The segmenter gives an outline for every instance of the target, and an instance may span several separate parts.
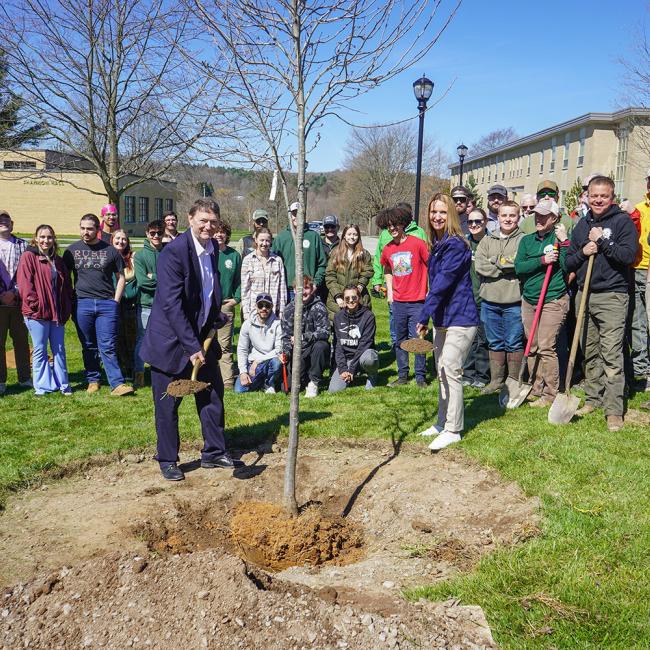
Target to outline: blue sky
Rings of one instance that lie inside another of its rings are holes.
[[[549,0],[540,3],[522,0],[464,0],[458,13],[434,49],[415,67],[352,104],[358,112],[351,118],[358,123],[385,123],[417,115],[417,103],[412,94],[412,82],[424,73],[436,83],[432,102],[453,82],[453,86],[444,100],[427,112],[424,134],[453,155],[460,141],[468,145],[493,129],[511,126],[522,136],[588,112],[615,110],[625,104],[622,69],[617,60],[632,56],[633,42],[650,18],[649,3],[645,0]],[[328,171],[341,167],[345,142],[350,130],[345,124],[329,122],[321,131],[322,141],[309,156],[309,171]]]

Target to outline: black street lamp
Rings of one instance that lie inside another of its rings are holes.
[[[468,151],[468,147],[461,143],[457,148],[457,152],[459,157],[460,163],[460,176],[459,185],[463,186],[463,165],[465,157]]]
[[[422,77],[413,83],[413,89],[415,97],[418,101],[419,119],[418,147],[417,156],[416,182],[415,195],[414,219],[418,224],[419,220],[420,187],[421,178],[424,118],[425,115],[427,102],[431,96],[434,87],[434,83],[423,75]]]

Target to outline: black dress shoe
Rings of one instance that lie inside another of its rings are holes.
[[[213,460],[201,460],[201,467],[207,469],[223,468],[224,469],[233,469],[246,465],[240,460],[234,459],[227,453]]]
[[[165,466],[161,466],[161,472],[164,478],[165,479],[171,481],[179,481],[184,480],[185,476],[182,470],[178,467],[176,463],[173,463]]]

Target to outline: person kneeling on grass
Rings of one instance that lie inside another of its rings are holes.
[[[374,347],[374,341],[376,330],[376,323],[374,315],[371,310],[360,304],[360,292],[357,285],[349,285],[344,288],[343,297],[344,309],[335,314],[334,319],[336,369],[332,374],[329,387],[329,392],[334,393],[347,388],[353,381],[356,375],[362,372],[367,374],[366,390],[375,389],[379,360],[378,355]]]
[[[266,293],[260,293],[256,299],[256,311],[242,324],[237,347],[237,355],[239,371],[239,375],[235,381],[234,390],[238,393],[242,393],[257,390],[264,388],[266,393],[272,394],[276,392],[276,386],[281,372],[282,338],[281,322],[273,312],[273,302],[271,296]]]
[[[326,307],[316,293],[317,288],[310,276],[305,275],[303,281],[302,350],[301,355],[301,385],[306,384],[305,398],[317,397],[319,384],[322,379],[324,371],[329,365],[330,359],[330,346],[328,341],[330,329],[330,323]],[[289,359],[292,353],[294,342],[293,334],[294,328],[295,300],[292,300],[286,307],[282,318],[283,350]]]

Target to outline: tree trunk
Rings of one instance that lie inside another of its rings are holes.
[[[299,436],[299,401],[301,372],[303,295],[303,237],[305,218],[305,111],[304,82],[301,54],[301,17],[299,8],[300,0],[292,0],[292,15],[293,19],[292,30],[295,51],[297,78],[297,90],[296,101],[297,105],[298,183],[298,201],[300,205],[294,237],[295,259],[295,302],[292,361],[289,431],[284,487],[284,507],[290,514],[297,515],[298,511],[295,482]]]

